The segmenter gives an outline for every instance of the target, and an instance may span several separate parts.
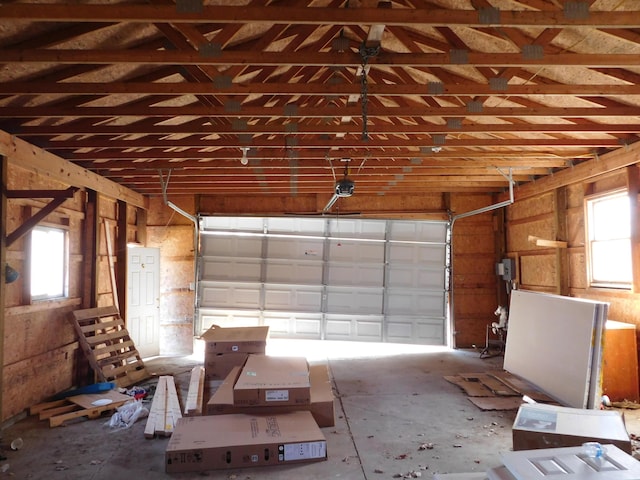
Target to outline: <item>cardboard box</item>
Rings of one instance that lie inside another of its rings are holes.
[[[278,415],[229,415],[186,417],[179,420],[168,443],[165,455],[165,468],[167,473],[192,472],[221,469],[289,464],[305,462],[323,461],[327,459],[326,439],[308,411],[301,411]]]
[[[282,406],[278,405],[266,406],[235,406],[233,399],[233,387],[241,371],[241,367],[235,367],[210,398],[205,409],[205,415],[218,415],[249,412],[260,414],[275,414],[301,410],[309,410],[320,428],[335,426],[334,396],[326,364],[309,365],[310,389],[311,401],[309,405]]]
[[[613,444],[627,453],[631,454],[631,443],[629,435],[626,429],[623,416],[618,411],[580,409],[541,404],[524,404],[519,409],[512,430],[514,451],[547,448],[570,447],[580,446],[584,443],[590,441]]]
[[[310,383],[308,363],[304,357],[276,357],[251,354],[248,358],[234,386],[234,404],[240,406],[273,405],[310,405]]]
[[[249,355],[248,353],[223,353],[219,354],[210,354],[205,356],[204,364],[205,370],[205,381],[219,380],[223,380],[227,377],[234,367],[242,367],[246,361]]]
[[[264,354],[266,350],[266,346],[269,330],[269,326],[223,328],[215,326],[205,332],[201,337],[205,342],[205,356],[226,353],[243,353],[247,354],[252,353]]]

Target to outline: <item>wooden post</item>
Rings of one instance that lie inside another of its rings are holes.
[[[555,212],[555,217],[554,221],[555,225],[556,240],[565,242],[568,241],[567,214],[567,196],[566,187],[561,187],[555,190],[554,204]],[[569,271],[568,248],[556,248],[556,293],[565,296],[569,296]]]
[[[83,228],[83,277],[85,280],[83,285],[82,304],[82,309],[94,308],[97,307],[97,292],[99,265],[98,255],[99,241],[99,225],[98,218],[99,196],[95,190],[88,189],[86,192],[85,211],[85,218]]]
[[[120,314],[126,325],[127,283],[127,255],[129,210],[126,201],[118,200],[117,206],[118,212],[116,246],[116,281]]]
[[[5,156],[0,157],[0,177],[1,181],[0,202],[0,267],[2,270],[2,277],[0,281],[3,285],[0,289],[0,339],[1,351],[5,352],[4,343],[5,315],[5,288],[4,284],[5,278],[6,254],[7,220],[7,200],[6,193],[8,178],[7,170],[9,165]],[[4,382],[4,359],[0,355],[0,421],[4,418],[3,400]]]
[[[640,220],[637,215],[640,215],[640,208],[638,204],[638,197],[640,194],[640,170],[637,165],[627,167],[627,184],[630,201],[630,234],[633,280],[633,284],[632,288],[634,293],[640,292]]]

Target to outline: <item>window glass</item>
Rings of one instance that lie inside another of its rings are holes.
[[[630,288],[633,280],[631,255],[630,226],[630,202],[627,193],[618,193],[587,200],[587,217],[589,237],[589,273],[591,285],[595,286],[623,288]]]
[[[31,296],[33,300],[63,297],[67,295],[67,260],[66,231],[62,229],[45,227],[35,227],[31,232]]]

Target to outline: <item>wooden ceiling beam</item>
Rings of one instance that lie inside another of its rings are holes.
[[[245,96],[254,94],[276,96],[280,95],[291,96],[303,95],[316,96],[360,94],[360,85],[356,83],[233,83],[227,86],[218,86],[211,82],[114,82],[110,83],[98,82],[54,82],[37,80],[26,82],[14,82],[0,83],[0,95],[43,94],[80,95],[103,95],[128,94],[180,96],[178,95],[208,95]],[[429,86],[422,83],[377,84],[369,82],[367,87],[369,96],[386,96],[390,97],[412,95],[416,96],[445,97],[462,95],[491,97],[541,95],[548,96],[617,96],[640,95],[640,84],[620,84],[508,84],[504,90],[497,90],[488,84],[472,83],[438,83],[438,93],[429,93]]]
[[[416,169],[427,168],[475,168],[484,167],[499,168],[520,167],[522,160],[526,160],[527,168],[542,168],[549,169],[567,167],[567,160],[551,154],[547,155],[531,153],[476,153],[472,156],[464,158],[459,154],[449,156],[438,153],[438,157],[410,159],[403,158],[375,159],[368,159],[366,163],[368,169],[390,169],[399,167]],[[102,162],[78,161],[74,163],[84,168],[100,172],[105,175],[109,175],[110,170],[116,171],[121,175],[128,174],[127,170],[132,170],[136,172],[148,172],[154,176],[160,170],[182,171],[196,173],[201,170],[214,172],[218,169],[226,169],[230,167],[230,161],[215,161],[203,162],[195,160],[183,160],[179,161],[161,160],[139,162],[123,160],[107,160]],[[259,162],[251,159],[248,165],[254,168],[258,167],[266,171],[273,169],[291,169],[290,160],[279,158]],[[309,168],[328,168],[327,159],[318,157],[314,160],[298,161],[296,167],[299,171]]]
[[[163,117],[200,116],[208,118],[276,118],[298,119],[313,118],[324,120],[334,118],[339,118],[345,115],[356,116],[360,114],[360,106],[334,107],[300,107],[294,112],[287,113],[284,108],[258,107],[242,107],[238,112],[231,112],[223,107],[215,107],[196,104],[175,107],[157,106],[147,106],[148,101],[139,106],[121,106],[99,107],[84,106],[80,107],[0,107],[0,118],[70,117],[74,118],[89,117],[103,118],[132,116]],[[467,107],[446,107],[432,108],[424,106],[400,107],[382,107],[371,105],[368,111],[368,117],[399,117],[409,119],[413,117],[457,118],[470,116],[475,117],[559,117],[563,118],[606,117],[639,117],[638,106],[612,106],[607,108],[599,107],[551,107],[543,106],[521,107],[484,107],[481,111],[470,113]]]
[[[87,49],[20,49],[9,48],[0,50],[0,63],[36,63],[71,64],[84,63],[97,64],[176,65],[219,65],[308,66],[325,67],[329,65],[336,67],[358,67],[361,63],[360,53],[350,51],[340,52],[288,52],[284,56],[282,52],[264,51],[244,51],[238,50],[222,51],[216,55],[209,55],[196,51],[160,50],[146,49],[103,50]],[[480,52],[467,52],[465,62],[461,63],[454,57],[452,52],[440,53],[398,53],[383,51],[369,61],[371,65],[380,65],[410,67],[461,66],[478,67],[485,66],[494,68],[514,66],[527,67],[534,66],[565,67],[640,67],[640,57],[634,54],[594,54],[572,53],[545,54],[541,58],[525,56],[521,53],[502,53],[498,55]]]
[[[149,23],[164,22],[168,23],[215,24],[227,23],[284,24],[309,24],[320,25],[336,23],[344,25],[381,24],[403,26],[417,25],[440,26],[458,25],[472,27],[500,26],[557,28],[587,26],[598,28],[640,28],[639,15],[622,15],[618,12],[590,11],[586,18],[570,18],[560,10],[529,11],[525,10],[512,11],[498,10],[496,21],[487,21],[475,10],[427,9],[392,9],[363,8],[291,7],[283,8],[273,7],[245,6],[240,9],[234,6],[204,6],[195,12],[179,12],[174,5],[112,4],[28,4],[6,3],[0,6],[0,19],[17,20],[29,20],[43,22],[118,22]]]
[[[359,123],[341,124],[297,124],[294,132],[282,123],[250,124],[242,128],[223,123],[213,125],[205,118],[177,125],[161,123],[172,119],[160,117],[136,122],[125,125],[112,125],[98,123],[99,119],[71,122],[58,125],[20,125],[11,120],[9,125],[1,125],[0,129],[9,129],[19,135],[32,138],[32,142],[40,144],[36,137],[44,135],[52,137],[70,135],[92,135],[93,139],[47,141],[47,148],[55,148],[66,145],[64,142],[71,142],[79,148],[86,146],[106,147],[111,146],[120,146],[118,142],[112,144],[99,137],[106,136],[154,135],[182,135],[186,134],[195,136],[214,135],[232,136],[234,146],[244,142],[260,144],[268,144],[261,136],[266,135],[284,134],[293,138],[311,134],[318,135],[329,135],[341,132],[346,134],[357,135],[362,131]],[[527,122],[523,123],[470,123],[464,120],[459,129],[445,124],[428,123],[393,125],[370,125],[368,130],[371,135],[415,135],[475,133],[516,133],[520,132],[551,133],[638,133],[640,124],[627,123],[623,124],[578,123],[552,124]],[[157,146],[143,138],[138,140],[122,140],[122,145],[139,146]],[[208,140],[198,139],[193,146],[208,146],[225,145],[224,140]],[[189,146],[189,142],[181,143],[177,140],[165,139],[167,146]],[[316,139],[315,143],[329,145],[331,140]],[[432,144],[431,138],[415,139]],[[271,140],[272,144],[282,145],[282,141]],[[353,144],[353,140],[346,139]]]

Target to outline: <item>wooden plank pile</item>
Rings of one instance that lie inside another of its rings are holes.
[[[173,433],[176,423],[182,416],[181,409],[177,393],[173,376],[160,376],[152,402],[144,432],[145,438],[153,438],[156,436],[169,436]]]

